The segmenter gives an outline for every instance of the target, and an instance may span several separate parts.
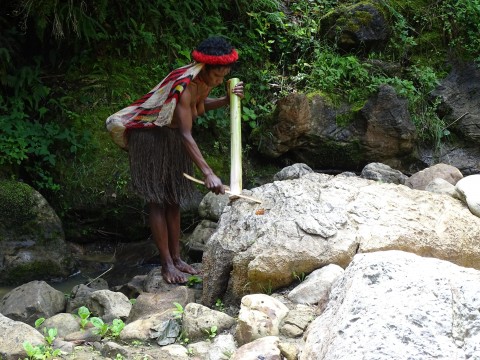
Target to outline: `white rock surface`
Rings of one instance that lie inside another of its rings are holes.
[[[316,270],[307,276],[303,282],[296,287],[288,294],[288,298],[295,303],[308,304],[312,304],[325,303],[328,299],[328,298],[332,284],[343,274],[344,270],[339,265],[331,264],[320,269]]]
[[[460,195],[463,201],[465,201],[469,208],[472,213],[480,218],[480,174],[468,176],[460,180],[456,185],[456,190]]]
[[[425,258],[412,254],[399,251],[390,251],[356,255],[341,280],[337,282],[332,290],[331,299],[324,313],[311,323],[306,334],[306,344],[299,360],[328,360],[339,359],[358,360],[362,359],[391,360],[469,359],[480,360],[480,271],[455,265],[449,262],[430,258]]]

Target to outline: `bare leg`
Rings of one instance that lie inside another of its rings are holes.
[[[154,203],[150,203],[150,214],[149,216],[150,226],[154,240],[160,253],[160,260],[162,267],[162,276],[167,283],[185,283],[187,280],[186,276],[176,268],[170,252],[169,245],[170,241],[169,230],[172,226],[168,224],[166,213],[167,213],[167,208],[163,208],[159,205]],[[178,233],[180,230],[178,227]]]
[[[199,273],[191,266],[184,262],[180,257],[180,207],[177,203],[173,205],[166,205],[166,217],[168,232],[168,245],[171,257],[173,261],[174,266],[179,270],[186,273],[194,275]]]

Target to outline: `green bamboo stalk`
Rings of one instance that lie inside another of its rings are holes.
[[[233,89],[240,80],[237,78],[233,78],[228,81],[228,90],[230,94],[230,111],[231,133],[231,160],[230,183],[230,190],[232,194],[240,194],[242,191],[242,156],[241,133],[241,98],[232,93]]]

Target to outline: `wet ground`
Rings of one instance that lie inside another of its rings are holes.
[[[99,277],[107,281],[110,287],[117,286],[129,282],[134,276],[147,274],[155,267],[159,266],[158,252],[152,240],[148,240],[138,243],[104,243],[100,242],[92,244],[71,244],[72,252],[77,264],[77,270],[69,278],[58,281],[46,281],[54,288],[67,294],[69,294],[74,286],[81,284],[85,284]],[[7,293],[17,286],[0,286],[0,299]]]

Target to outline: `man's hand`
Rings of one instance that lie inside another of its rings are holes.
[[[242,80],[241,82],[237,83],[231,92],[232,93],[238,96],[242,99],[244,98],[244,84]],[[228,100],[230,99],[230,92],[227,91],[227,96]]]
[[[206,187],[211,191],[218,195],[219,194],[224,194],[225,190],[223,185],[221,181],[215,174],[212,173],[208,175],[205,178],[204,182]]]

